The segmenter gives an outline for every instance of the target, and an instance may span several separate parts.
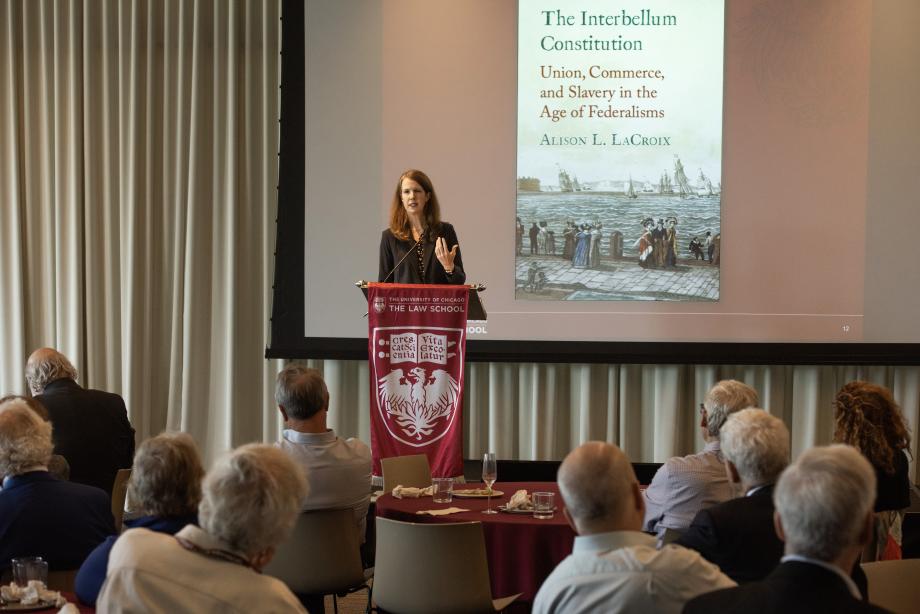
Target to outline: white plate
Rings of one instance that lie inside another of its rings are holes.
[[[504,496],[504,491],[494,490],[489,494],[483,489],[453,489],[453,497],[466,498],[487,498],[491,496],[492,498]]]

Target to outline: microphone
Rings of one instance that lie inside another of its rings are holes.
[[[426,236],[427,232],[427,227],[419,236],[418,240],[415,243],[397,263],[380,283],[386,283],[388,279],[390,279],[399,267],[407,258],[411,254],[415,251],[419,244],[423,241]]]

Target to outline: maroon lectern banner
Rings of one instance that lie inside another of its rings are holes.
[[[374,476],[381,476],[380,458],[426,453],[433,477],[455,477],[463,474],[462,449],[462,399],[468,293],[468,286],[432,285],[368,284],[371,433]]]

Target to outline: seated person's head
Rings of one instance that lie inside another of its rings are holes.
[[[292,364],[284,368],[277,376],[275,396],[276,402],[283,412],[285,419],[302,420],[307,420],[322,411],[328,409],[329,393],[320,371],[299,365]]]
[[[843,386],[835,397],[835,425],[834,442],[852,445],[860,450],[874,466],[889,474],[895,472],[895,456],[910,445],[910,431],[900,408],[889,389],[872,383],[861,381],[852,381]]]
[[[244,555],[256,568],[260,568],[270,561],[276,547],[290,532],[300,511],[302,502],[307,493],[306,481],[302,470],[282,451],[269,445],[248,444],[236,449],[218,460],[206,476],[203,485],[203,496],[199,509],[199,521],[202,529],[234,550]]]
[[[195,515],[202,497],[202,480],[205,473],[193,438],[185,433],[164,433],[143,442],[136,452],[128,487],[128,500],[146,515],[166,517]]]
[[[722,380],[715,384],[706,395],[703,403],[705,412],[702,424],[705,436],[709,439],[717,440],[722,426],[729,415],[740,410],[759,406],[758,395],[753,388],[737,380]]]
[[[644,504],[630,460],[617,446],[608,443],[594,441],[581,445],[566,456],[558,472],[558,483],[565,506],[564,512],[578,533],[582,535],[619,530],[641,530],[644,514]]]
[[[43,419],[30,408],[24,400],[14,399],[0,404],[0,476],[10,477],[36,470],[46,470],[53,449],[51,424]]]
[[[0,404],[13,400],[22,400],[30,408],[44,420],[50,421],[50,417],[47,409],[41,401],[34,397],[19,395],[13,395],[11,394],[0,398]]]
[[[868,538],[872,525],[872,514],[876,491],[876,479],[874,471],[866,459],[854,448],[842,445],[813,448],[805,452],[781,476],[774,492],[774,501],[776,509],[777,531],[785,542],[785,554],[796,554],[831,563],[849,549],[860,548]]]
[[[789,463],[790,447],[790,438],[789,431],[781,420],[761,409],[751,408],[732,413],[721,428],[721,451],[729,466],[729,474],[732,481],[739,481],[748,488],[775,483],[781,473]]]
[[[19,400],[23,402],[39,416],[46,421],[50,420],[48,412],[44,405],[37,398],[18,395],[8,395],[0,398],[0,405],[8,401]],[[47,465],[48,471],[54,476],[65,481],[69,480],[70,472],[70,465],[66,458],[57,454],[52,454]],[[0,472],[0,481],[4,476]]]
[[[54,381],[61,379],[77,380],[77,373],[76,369],[66,356],[51,348],[41,348],[32,353],[27,362],[25,374],[27,383],[32,394],[37,395],[42,393],[47,385]]]

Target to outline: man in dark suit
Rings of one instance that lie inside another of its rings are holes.
[[[861,454],[850,446],[835,445],[809,449],[781,475],[774,492],[776,531],[785,543],[785,554],[779,566],[762,581],[749,583],[735,588],[710,592],[688,602],[683,611],[690,614],[708,612],[755,614],[767,613],[786,614],[821,612],[885,612],[880,608],[863,601],[859,590],[848,575],[873,531],[873,507],[876,489],[874,469]]]
[[[62,354],[51,348],[41,348],[31,355],[26,366],[26,378],[32,394],[46,407],[53,427],[54,452],[63,456],[69,463],[71,481],[98,487],[111,494],[117,469],[131,467],[135,447],[134,430],[129,422],[124,402],[117,394],[83,388],[76,383],[77,373],[70,361]]]
[[[721,448],[730,481],[741,485],[744,496],[699,511],[688,529],[675,543],[696,550],[739,584],[763,579],[778,565],[783,553],[783,544],[774,530],[773,516],[774,512],[773,497],[774,484],[789,462],[790,434],[782,421],[761,409],[746,409],[730,415],[721,430]]]
[[[51,570],[77,569],[88,554],[108,536],[115,533],[109,499],[101,489],[59,480],[46,470],[53,446],[51,438],[52,425],[41,418],[22,400],[14,399],[0,404],[0,474],[5,476],[0,494],[0,570],[8,568],[13,557],[40,556],[47,561]]]

